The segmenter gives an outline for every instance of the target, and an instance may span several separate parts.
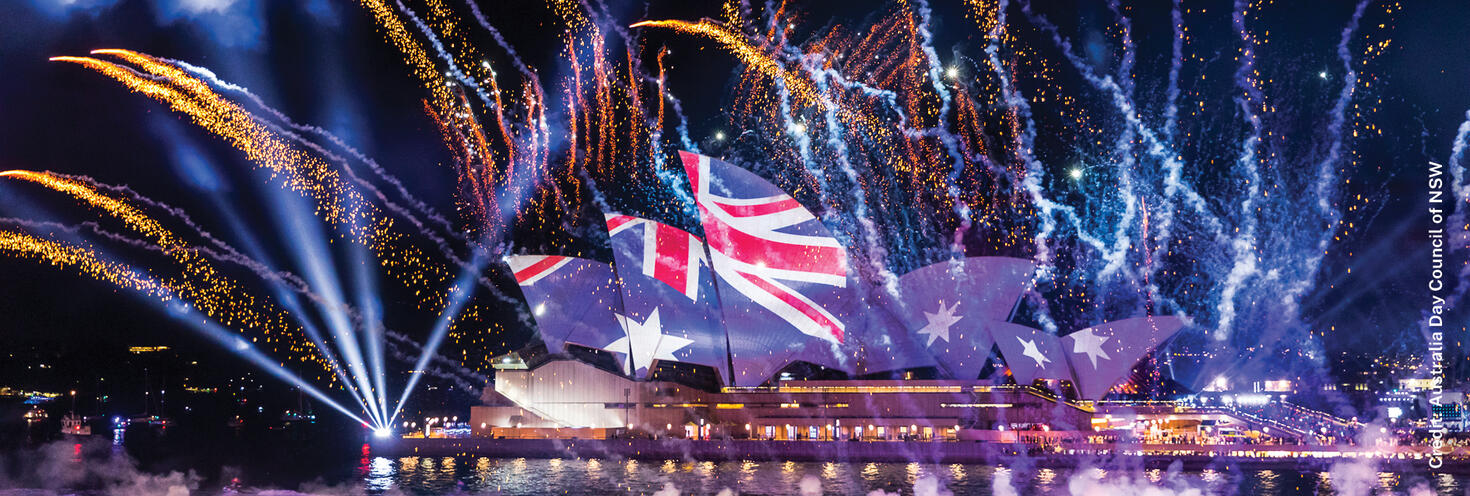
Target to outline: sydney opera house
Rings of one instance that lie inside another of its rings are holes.
[[[1010,322],[1022,296],[1030,289],[1037,268],[1031,260],[1002,257],[971,257],[932,264],[879,284],[859,284],[843,246],[810,211],[771,183],[744,169],[705,156],[682,153],[705,238],[652,220],[621,214],[606,214],[613,263],[557,255],[521,255],[506,258],[539,329],[538,340],[520,351],[497,358],[494,384],[472,410],[471,427],[475,436],[522,438],[555,437],[661,437],[799,440],[972,439],[1092,432],[1104,421],[1097,403],[1128,381],[1134,367],[1184,325],[1176,316],[1138,316],[1059,335]]]

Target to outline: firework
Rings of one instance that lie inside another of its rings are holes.
[[[486,357],[468,349],[507,348],[508,327],[529,325],[522,306],[497,288],[510,286],[500,269],[485,271],[485,261],[515,247],[512,238],[564,255],[586,256],[601,249],[599,210],[630,212],[686,228],[697,226],[686,180],[669,160],[677,150],[705,147],[755,170],[815,210],[847,249],[865,291],[894,291],[895,274],[967,254],[1031,257],[1044,268],[1024,311],[1048,331],[1140,311],[1185,315],[1221,342],[1263,340],[1254,328],[1286,329],[1263,337],[1313,358],[1299,302],[1315,289],[1321,265],[1368,207],[1368,195],[1349,195],[1357,140],[1379,130],[1366,118],[1379,103],[1366,98],[1373,61],[1389,43],[1387,23],[1363,21],[1369,15],[1392,18],[1398,5],[1371,13],[1361,1],[1345,20],[1335,52],[1344,72],[1328,109],[1306,109],[1329,122],[1300,154],[1285,149],[1292,119],[1275,102],[1279,88],[1259,62],[1270,52],[1269,35],[1253,29],[1271,4],[1239,1],[1231,9],[1230,63],[1211,65],[1190,29],[1207,22],[1203,12],[1172,3],[1167,72],[1159,81],[1140,81],[1134,21],[1120,2],[1107,1],[1110,63],[1105,70],[1072,47],[1072,37],[1029,2],[965,1],[976,44],[941,55],[931,32],[933,12],[926,1],[895,2],[859,26],[834,24],[808,29],[796,6],[725,2],[716,20],[619,20],[598,4],[553,0],[546,6],[560,20],[558,68],[528,65],[473,3],[360,1],[424,91],[423,110],[452,154],[462,216],[452,220],[429,209],[375,163],[320,129],[295,123],[244,89],[220,80],[204,68],[126,50],[96,50],[91,57],[55,57],[88,68],[162,103],[233,146],[288,191],[310,200],[311,209],[406,289],[437,319],[414,363],[423,370],[447,338],[459,347],[459,366],[483,370]],[[419,377],[389,406],[378,337],[354,349],[353,327],[381,328],[375,315],[345,311],[366,323],[332,323],[333,344],[211,266],[208,256],[123,199],[66,175],[13,171],[2,174],[62,191],[118,219],[185,268],[174,293],[225,325],[288,341],[334,371],[376,423],[391,423]],[[678,100],[665,81],[682,56],[643,38],[652,31],[668,31],[722,49],[736,65],[723,128],[707,140],[692,139]],[[309,273],[288,283],[295,293],[316,295],[325,306],[349,308],[327,274]],[[367,164],[386,188],[352,172],[354,164]],[[86,271],[115,285],[131,284],[118,273]],[[323,344],[344,345],[341,368]],[[515,315],[504,325],[484,322],[498,315]],[[224,95],[250,100],[257,114]],[[514,70],[497,71],[494,60],[507,60]],[[1163,87],[1161,99],[1138,87]],[[242,261],[261,258],[225,252]]]

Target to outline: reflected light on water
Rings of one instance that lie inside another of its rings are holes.
[[[491,460],[487,457],[481,457],[476,461],[475,472],[476,478],[482,483],[487,483],[492,480],[493,473]]]
[[[1049,487],[1054,484],[1057,474],[1053,469],[1045,468],[1038,471],[1036,479],[1040,486]]]
[[[1377,474],[1381,487],[1388,489],[1393,489],[1397,487],[1399,482],[1399,476],[1396,474],[1388,472],[1380,472]]]
[[[757,462],[746,460],[741,463],[739,480],[741,484],[749,484],[754,481],[755,475],[760,466]]]
[[[456,460],[451,457],[444,457],[439,464],[439,468],[438,473],[441,480],[453,480],[456,472],[455,468],[456,466]]]
[[[1278,486],[1277,481],[1279,474],[1271,470],[1262,470],[1257,473],[1257,477],[1259,480],[1259,488],[1264,491],[1269,492],[1275,492]]]
[[[1454,476],[1448,473],[1440,473],[1437,478],[1437,487],[1440,494],[1447,494],[1460,493],[1461,484]]]
[[[671,485],[682,494],[712,494],[728,488],[735,494],[801,495],[803,480],[817,481],[828,494],[871,494],[878,489],[888,494],[913,494],[918,481],[933,477],[941,490],[938,494],[990,494],[998,480],[1009,481],[1016,494],[1044,496],[1072,494],[1074,482],[1098,482],[1095,488],[1134,491],[1156,488],[1166,495],[1186,488],[1196,491],[1177,494],[1268,494],[1288,496],[1338,494],[1329,473],[1261,470],[1239,473],[1212,469],[1180,472],[1178,481],[1169,471],[1161,469],[1087,469],[1076,471],[1047,468],[1009,468],[970,464],[927,465],[918,463],[760,462],[749,460],[730,462],[665,460],[615,461],[565,458],[409,457],[400,458],[368,457],[357,484],[369,495],[470,494],[538,495],[543,494],[651,494]],[[1379,472],[1377,484],[1370,479],[1372,494],[1465,494],[1464,484],[1453,475],[1421,476]]]
[[[394,486],[394,482],[395,468],[392,460],[385,457],[376,457],[371,460],[365,482],[366,489],[370,491],[384,491]]]

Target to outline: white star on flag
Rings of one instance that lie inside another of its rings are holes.
[[[626,336],[619,338],[603,348],[608,351],[625,354],[625,359],[623,365],[625,373],[631,373],[635,370],[644,370],[650,367],[654,360],[676,360],[674,352],[693,343],[693,340],[671,335],[662,334],[660,318],[656,307],[644,322],[640,323],[624,315],[616,314],[618,323],[625,332]]]
[[[1017,336],[1017,340],[1021,343],[1024,348],[1023,355],[1033,359],[1038,367],[1044,369],[1045,367],[1044,363],[1051,361],[1042,354],[1039,349],[1034,340],[1025,340]]]
[[[1093,334],[1093,329],[1089,328],[1073,334],[1074,342],[1074,347],[1073,352],[1086,354],[1090,359],[1092,365],[1096,370],[1098,358],[1112,359],[1100,346],[1111,338]]]
[[[924,312],[928,323],[916,332],[922,335],[929,335],[927,346],[932,346],[935,341],[941,338],[947,342],[950,341],[950,327],[964,316],[954,315],[959,303],[957,302],[947,308],[941,300],[936,313]]]

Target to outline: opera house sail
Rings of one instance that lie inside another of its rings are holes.
[[[607,429],[656,431],[697,424],[694,436],[712,429],[754,437],[762,406],[801,410],[781,414],[805,418],[882,417],[885,410],[857,413],[833,394],[894,391],[935,394],[933,405],[910,398],[905,416],[960,431],[962,423],[981,424],[987,416],[954,406],[991,404],[975,399],[982,394],[1012,395],[1005,405],[1034,400],[1012,398],[1036,381],[1069,382],[1074,402],[1103,399],[1142,360],[1184,326],[1178,317],[1148,316],[1112,321],[1061,336],[1010,321],[1021,299],[1032,288],[1037,266],[1030,260],[1005,257],[969,257],[936,263],[898,276],[895,285],[862,284],[850,266],[847,250],[813,212],[770,182],[743,168],[704,155],[680,152],[705,238],[651,219],[614,212],[604,213],[613,263],[549,254],[506,256],[539,330],[540,352],[529,351],[506,358],[478,414],[484,428],[603,429],[581,435],[608,435]],[[914,370],[928,371],[924,380],[895,380]]]

